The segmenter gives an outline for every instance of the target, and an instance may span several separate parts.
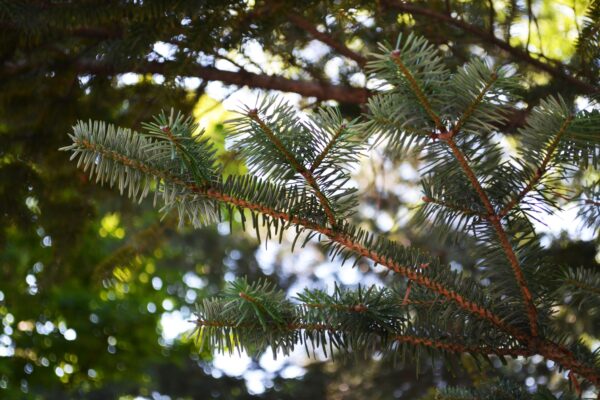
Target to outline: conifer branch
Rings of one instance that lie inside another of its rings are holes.
[[[485,96],[489,91],[498,78],[498,74],[495,72],[490,75],[489,80],[485,84],[477,96],[469,105],[460,118],[457,122],[452,130],[455,132],[460,132],[462,128],[465,123],[472,115],[475,111],[477,107],[483,100]]]
[[[470,300],[419,272],[418,268],[403,266],[394,260],[365,246],[346,234],[297,215],[293,215],[223,192],[215,181],[210,187],[201,186],[156,168],[143,161],[133,159],[117,152],[106,146],[73,136],[73,145],[64,150],[73,150],[87,160],[85,165],[99,155],[113,160],[125,166],[152,176],[166,183],[180,186],[191,193],[237,207],[260,213],[270,217],[312,230],[328,237],[331,241],[339,244],[358,255],[363,256],[409,279],[416,284],[442,296],[453,304],[492,324],[527,346],[527,353],[512,348],[465,348],[466,352],[514,355],[533,355],[537,353],[557,362],[565,368],[571,370],[595,384],[600,384],[600,375],[594,367],[580,361],[575,354],[557,343],[525,334],[517,328],[504,322],[502,318],[490,310]],[[208,321],[203,325],[217,327],[227,325],[218,321]],[[434,348],[450,350],[446,345],[425,342]],[[322,324],[314,324],[306,328],[319,329],[328,328]],[[89,152],[84,156],[84,151]]]
[[[512,209],[518,205],[521,201],[539,182],[547,171],[548,166],[561,140],[573,118],[570,114],[564,121],[561,127],[548,147],[546,154],[538,168],[536,170],[534,174],[524,188],[508,202],[504,208],[497,214],[501,218],[505,217]]]
[[[500,329],[521,340],[527,338],[524,334],[518,330],[504,322],[501,317],[497,315],[490,310],[465,298],[458,293],[452,290],[409,267],[400,265],[395,261],[366,248],[358,243],[353,242],[350,238],[335,234],[331,232],[332,236],[327,235],[325,232],[320,232],[325,234],[333,241],[341,244],[356,253],[369,259],[430,290],[435,293],[437,293],[458,305],[461,308],[483,319],[488,321]]]
[[[313,190],[323,208],[329,223],[332,227],[336,227],[336,218],[330,203],[329,201],[322,191],[313,175],[312,171],[308,169],[301,163],[295,157],[284,145],[277,137],[268,125],[260,118],[256,109],[253,109],[248,112],[248,116],[259,125],[262,131],[288,161],[295,171],[302,176]]]
[[[504,251],[511,266],[524,299],[530,324],[530,328],[533,336],[538,336],[537,317],[537,310],[533,302],[533,297],[526,281],[518,259],[509,240],[497,214],[490,200],[463,154],[452,137],[445,140],[459,164],[481,200],[489,215],[488,219],[497,234],[501,246]]]
[[[519,262],[498,217],[484,191],[461,151],[452,138],[446,140],[465,173],[482,198],[488,212],[491,210],[491,216],[489,220],[498,236],[502,247],[510,262],[516,277],[526,303],[531,332],[531,337],[520,338],[530,347],[532,352],[541,354],[544,356],[557,362],[565,368],[574,372],[584,377],[595,385],[600,387],[600,371],[596,368],[579,361],[575,354],[564,347],[554,342],[547,340],[540,340],[538,335],[537,318],[537,310],[533,302],[533,298],[530,292],[521,269]]]
[[[327,346],[344,351],[379,351],[385,353],[403,351],[401,346],[408,343],[412,347],[426,347],[450,354],[469,353],[486,357],[490,354],[505,355],[522,354],[525,349],[505,337],[500,345],[491,347],[487,344],[474,343],[468,334],[463,342],[451,341],[452,332],[411,323],[407,310],[398,307],[397,292],[373,286],[352,291],[337,287],[332,295],[321,291],[307,289],[296,297],[300,304],[294,304],[287,300],[283,291],[275,289],[266,281],[249,284],[242,278],[230,283],[222,297],[205,300],[198,305],[196,326],[197,340],[204,340],[205,336],[222,351],[245,347],[262,349],[271,344],[273,351],[282,350],[287,354],[292,351],[297,343],[311,343],[314,348]],[[470,330],[468,326],[459,329],[463,333]]]
[[[73,145],[66,147],[97,180],[128,190],[129,197],[143,199],[155,185],[155,198],[163,198],[166,211],[177,206],[181,215],[196,224],[219,220],[223,211],[232,219],[237,209],[244,228],[248,210],[260,241],[259,215],[269,238],[295,226],[297,237],[308,231],[304,243],[315,237],[326,239],[325,247],[332,258],[364,257],[408,279],[405,293],[398,291],[360,290],[350,293],[336,290],[335,296],[308,291],[298,297],[303,304],[295,304],[265,282],[254,286],[238,281],[225,291],[226,300],[206,300],[199,305],[198,322],[201,337],[220,349],[248,347],[262,349],[271,346],[288,352],[301,342],[345,350],[364,348],[369,351],[425,347],[442,353],[511,356],[540,354],[592,382],[600,385],[599,361],[584,345],[566,343],[544,325],[552,315],[541,308],[538,312],[523,272],[536,248],[529,251],[519,238],[509,239],[508,230],[519,229],[530,221],[526,217],[503,225],[502,218],[538,184],[552,161],[575,165],[599,165],[595,134],[597,115],[584,114],[568,132],[569,141],[565,147],[561,143],[572,118],[563,99],[545,102],[528,122],[522,171],[502,159],[501,149],[480,135],[502,117],[502,107],[514,84],[500,69],[497,75],[483,63],[473,62],[451,77],[433,48],[425,40],[409,36],[401,52],[385,49],[371,65],[377,76],[397,86],[394,90],[374,97],[368,104],[375,117],[363,125],[366,132],[347,127],[338,111],[324,111],[305,125],[290,107],[272,100],[263,101],[259,109],[246,109],[245,117],[233,121],[237,143],[256,175],[221,178],[211,145],[192,136],[192,125],[178,117],[147,126],[149,133],[139,134],[99,123],[80,123],[74,127]],[[364,136],[372,134],[387,135],[392,149],[429,144],[423,152],[427,161],[423,200],[455,211],[423,207],[425,218],[432,216],[447,230],[473,220],[477,242],[493,253],[482,258],[490,269],[500,265],[489,290],[474,279],[451,270],[436,259],[375,236],[343,220],[352,210],[354,199],[346,197],[352,190],[344,187],[350,176],[344,164],[354,162]],[[587,289],[576,282],[588,282],[581,271],[565,277],[575,302],[583,301]],[[542,298],[547,305],[564,297],[564,286],[553,288],[541,283]],[[537,144],[544,132],[558,132],[543,151]],[[505,213],[501,204],[511,192],[517,192]],[[464,342],[451,342],[445,339],[454,334],[464,335]],[[441,121],[457,121],[453,129],[447,129]],[[525,313],[513,308],[514,300],[524,305]],[[460,96],[456,103],[445,105],[449,96]],[[533,177],[529,166],[540,165]],[[490,223],[483,228],[476,217]],[[514,277],[516,285],[503,285]],[[447,317],[460,316],[450,324]]]
[[[122,164],[123,165],[142,172],[149,175],[154,176],[159,180],[169,181],[173,183],[194,191],[201,190],[195,185],[188,183],[178,177],[151,166],[141,161],[130,158],[113,150],[107,148],[99,144],[93,143],[85,139],[75,139],[73,143],[95,153],[114,160]]]
[[[491,355],[517,357],[519,356],[528,357],[536,354],[526,348],[520,347],[505,347],[495,348],[487,346],[476,346],[442,340],[429,339],[429,338],[406,334],[393,336],[385,341],[391,342],[406,343],[415,346],[422,346],[451,353],[462,354],[476,354],[486,356]],[[258,323],[246,323],[240,324],[234,321],[209,320],[203,319],[197,319],[192,321],[196,326],[199,331],[198,336],[201,337],[203,327],[228,329],[232,331],[236,329],[253,330],[261,330],[265,329],[266,334],[266,327]],[[291,322],[277,328],[280,332],[295,333],[299,331],[320,332],[326,332],[334,334],[342,334],[344,333],[341,327],[325,323],[315,323]],[[233,338],[234,343],[239,343],[239,340]]]
[[[423,108],[435,124],[436,128],[441,132],[446,130],[440,119],[433,109],[429,101],[411,72],[405,65],[400,56],[400,50],[393,50],[391,53],[391,58],[408,82],[413,92],[421,104]]]
[[[519,262],[510,243],[498,216],[488,196],[482,187],[477,177],[471,168],[463,153],[457,145],[453,138],[458,131],[454,129],[449,131],[443,125],[440,118],[434,110],[411,72],[404,64],[400,56],[400,50],[393,50],[390,57],[409,83],[408,84],[426,112],[435,123],[438,131],[434,136],[445,142],[448,146],[479,197],[488,214],[488,219],[496,232],[502,248],[513,270],[518,285],[523,295],[532,333],[534,337],[538,335],[537,318],[537,311],[533,301],[533,297],[529,289]],[[494,74],[490,83],[486,85],[476,98],[475,102],[480,102],[486,92],[496,79]],[[474,103],[460,119],[465,122],[467,116],[472,113],[476,104]]]
[[[520,340],[526,339],[526,335],[513,327],[505,323],[501,317],[483,306],[467,299],[463,296],[419,272],[414,268],[402,265],[392,259],[366,247],[345,234],[302,217],[273,209],[267,206],[236,197],[223,192],[216,187],[201,187],[195,184],[158,170],[138,160],[134,160],[99,145],[91,143],[86,139],[73,138],[75,145],[114,160],[124,165],[159,178],[167,182],[178,185],[194,194],[202,196],[241,208],[267,215],[277,220],[283,221],[315,231],[329,238],[333,242],[337,243],[358,255],[369,259],[389,269],[442,296],[465,310],[490,323],[505,332]]]
[[[223,320],[223,321],[213,319],[207,320],[201,319],[193,320],[197,327],[214,327],[236,329],[245,329],[249,330],[266,329],[266,327],[258,323],[248,323],[240,324],[234,321]],[[326,331],[335,332],[337,331],[336,327],[322,323],[289,323],[280,328],[285,331],[292,332],[301,330],[314,331]]]
[[[346,128],[346,124],[341,124],[325,147],[312,164],[309,169],[309,173],[313,174],[318,167],[319,167],[334,145],[338,139],[341,134],[343,133]]]

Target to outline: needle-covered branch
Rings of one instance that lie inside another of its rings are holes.
[[[502,118],[502,107],[516,85],[515,80],[508,77],[505,71],[486,72],[490,69],[483,63],[472,62],[445,81],[438,80],[438,76],[448,76],[439,68],[434,50],[422,55],[417,51],[424,47],[410,35],[403,44],[400,39],[395,51],[383,46],[388,56],[381,55],[370,66],[375,75],[384,79],[391,88],[376,101],[369,101],[369,108],[378,115],[393,114],[393,105],[397,102],[403,104],[402,109],[414,110],[420,108],[426,118],[405,116],[414,123],[406,130],[401,124],[371,123],[368,127],[379,135],[389,132],[389,140],[406,142],[408,137],[421,147],[426,161],[425,200],[435,198],[432,193],[452,200],[455,205],[462,196],[466,205],[463,209],[436,215],[435,226],[484,233],[479,239],[488,248],[499,247],[504,255],[504,262],[499,259],[495,250],[482,259],[490,265],[508,263],[519,287],[528,319],[532,343],[540,335],[538,311],[530,285],[525,278],[524,267],[536,268],[523,263],[532,261],[522,244],[513,243],[500,219],[501,204],[516,185],[514,179],[526,175],[525,169],[520,171],[518,162],[512,165],[502,160],[502,150],[487,138],[487,134],[495,129],[491,121]],[[554,156],[534,151],[541,140],[536,136],[536,144],[526,148],[525,160],[539,160],[545,166],[551,159],[564,171],[570,171],[568,165],[596,165],[598,158],[598,134],[594,136],[592,124],[598,121],[595,115],[583,113],[579,118],[581,127],[572,130],[573,135],[563,135],[571,118],[567,118],[557,131],[561,132],[549,145],[550,154],[560,148],[563,154]],[[557,108],[551,99],[545,109],[537,110],[538,115],[547,115]],[[485,218],[473,218],[472,208],[479,205],[484,209]],[[534,120],[529,129],[536,131],[548,123],[542,120]],[[494,233],[492,237],[481,226],[482,220],[487,222]],[[432,123],[429,140],[421,132]],[[427,70],[435,71],[430,80],[422,77]],[[464,177],[473,191],[465,190]],[[417,214],[421,217],[434,215],[428,212]],[[439,201],[437,205],[446,208],[446,201]],[[531,254],[535,254],[537,247],[531,244]],[[379,100],[386,96],[393,101]],[[439,100],[448,99],[447,105]],[[495,279],[501,283],[505,278]],[[435,203],[427,200],[428,206]],[[398,94],[405,96],[403,101]],[[474,124],[466,126],[472,120]],[[525,140],[531,140],[531,134]],[[457,215],[460,222],[456,224]]]
[[[72,144],[66,148],[89,175],[140,201],[153,191],[155,203],[161,199],[163,210],[178,209],[180,218],[198,226],[228,218],[231,223],[238,217],[244,229],[249,218],[258,236],[282,239],[284,232],[295,228],[294,245],[301,235],[304,244],[313,238],[322,239],[330,257],[358,261],[361,256],[398,274],[408,283],[400,289],[360,288],[354,292],[337,288],[333,294],[307,290],[294,301],[264,282],[253,284],[236,280],[219,299],[206,300],[199,305],[198,324],[201,338],[219,349],[282,350],[287,354],[298,345],[326,347],[331,354],[356,351],[417,354],[414,349],[422,348],[433,353],[523,356],[540,354],[594,384],[600,385],[600,358],[581,343],[566,343],[554,329],[552,309],[573,292],[579,304],[597,305],[596,301],[584,302],[595,295],[580,274],[547,280],[539,278],[547,263],[539,255],[539,244],[529,218],[559,205],[552,198],[557,180],[571,179],[578,168],[598,168],[600,112],[578,113],[561,99],[549,99],[533,110],[522,133],[518,156],[511,158],[492,136],[514,97],[517,80],[507,71],[474,60],[450,74],[433,47],[423,39],[412,36],[399,39],[396,51],[386,44],[368,67],[381,84],[379,93],[370,99],[364,121],[346,121],[337,110],[325,109],[307,118],[300,118],[291,106],[270,98],[242,111],[240,117],[230,122],[232,146],[246,158],[251,174],[224,178],[212,148],[191,121],[173,113],[160,115],[142,134],[96,122],[78,123],[71,134]],[[422,163],[424,205],[414,215],[419,225],[462,236],[477,260],[475,267],[488,282],[459,273],[424,252],[378,237],[347,222],[358,201],[355,188],[350,187],[352,166],[356,164],[368,141],[387,144],[388,153],[420,152]],[[600,201],[596,189],[582,190],[582,204],[592,207]],[[597,231],[600,212],[586,210],[584,215]],[[569,283],[568,293],[556,288],[559,279]]]
[[[195,184],[191,175],[181,172],[181,165],[168,158],[167,165],[156,165],[154,160],[165,160],[164,153],[169,154],[163,146],[153,145],[154,141],[145,141],[143,135],[106,126],[101,123],[82,123],[75,127],[73,138],[74,144],[64,149],[73,152],[91,175],[97,174],[97,181],[107,182],[112,186],[116,184],[122,190],[127,186],[130,197],[135,197],[140,193],[140,200],[148,194],[148,188],[154,184],[160,184],[155,193],[155,202],[160,197],[164,202],[163,210],[178,208],[180,217],[188,219],[195,225],[209,223],[218,218],[219,208],[215,201],[225,204],[230,210],[243,209],[266,216],[269,229],[276,236],[292,225],[311,230],[328,238],[330,249],[333,255],[345,252],[368,258],[454,302],[461,308],[505,330],[512,331],[499,315],[486,308],[488,302],[474,282],[451,273],[449,268],[419,252],[369,234],[346,223],[339,226],[334,230],[326,226],[325,218],[315,197],[295,187],[278,186],[250,177],[230,177],[224,182],[217,180],[208,188]],[[132,142],[149,153],[127,152]],[[423,263],[431,266],[424,270],[418,270]],[[258,220],[253,213],[254,226],[258,229]],[[465,292],[469,297],[461,294],[447,285]],[[471,294],[476,295],[477,301],[470,300]],[[118,170],[122,172],[118,174],[111,173]],[[511,332],[518,337],[518,332]]]
[[[438,350],[449,356],[465,353],[469,353],[477,357],[530,355],[526,349],[514,344],[505,335],[505,345],[497,346],[499,337],[494,338],[495,346],[482,344],[486,336],[492,341],[489,332],[475,337],[469,334],[470,326],[461,326],[458,331],[442,330],[433,326],[422,327],[410,321],[409,307],[402,304],[397,292],[373,286],[352,291],[336,287],[332,294],[317,290],[306,290],[297,296],[295,302],[286,299],[284,292],[276,289],[271,284],[261,281],[250,284],[242,279],[230,283],[221,296],[213,299],[207,299],[198,305],[195,335],[201,346],[207,344],[221,351],[247,350],[263,351],[270,347],[274,354],[280,351],[285,355],[289,354],[299,345],[305,347],[308,354],[319,348],[333,355],[337,352],[370,353],[377,351],[389,356],[412,354],[420,347],[429,350]]]
[[[499,212],[500,216],[504,217],[516,212],[543,207],[557,208],[554,192],[558,192],[563,181],[571,179],[578,170],[590,167],[597,170],[600,166],[600,135],[599,131],[600,115],[598,111],[574,113],[571,107],[560,97],[552,97],[543,101],[531,113],[526,122],[526,126],[519,131],[519,136],[523,138],[519,151],[519,157],[513,161],[522,167],[514,179],[514,190]]]
[[[250,118],[255,122],[268,139],[283,155],[293,169],[305,179],[307,184],[312,188],[327,216],[328,221],[331,226],[335,226],[336,222],[336,217],[328,200],[317,183],[311,171],[298,161],[295,156],[291,154],[270,128],[262,121],[258,115],[258,111],[254,109],[249,111],[248,116]],[[247,149],[249,146],[245,146]]]
[[[323,110],[312,119],[306,122],[301,121],[293,108],[274,98],[265,98],[258,107],[242,110],[242,117],[231,121],[235,134],[236,147],[248,160],[252,172],[265,175],[272,180],[287,184],[305,186],[314,193],[323,210],[331,227],[335,227],[337,222],[350,214],[355,204],[354,189],[344,186],[349,179],[347,165],[355,160],[361,152],[362,146],[353,122],[344,121],[340,114],[332,110]]]
[[[402,51],[397,49],[390,52],[390,58],[405,80],[399,82],[399,85],[406,86],[406,90],[411,91],[427,114],[434,121],[436,130],[434,139],[438,139],[446,143],[460,167],[475,190],[488,215],[488,220],[495,230],[501,245],[512,268],[524,299],[533,336],[537,336],[537,311],[530,290],[526,281],[519,261],[516,256],[487,193],[483,188],[479,180],[462,151],[454,140],[454,136],[460,133],[457,128],[463,125],[466,120],[472,117],[476,107],[481,104],[485,94],[497,79],[497,73],[489,74],[493,78],[485,83],[484,87],[459,118],[457,124],[449,129],[443,124],[441,119],[431,105],[416,77],[424,68],[414,60],[413,53],[409,51],[405,57],[407,61],[403,60]],[[409,36],[404,44],[404,48],[424,47],[418,41]],[[435,66],[436,60],[435,52],[430,50],[429,62]],[[430,89],[436,93],[443,93],[443,90],[434,88]],[[412,69],[406,66],[413,64]]]

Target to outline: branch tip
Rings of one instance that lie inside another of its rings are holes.
[[[250,302],[255,303],[256,301],[255,299],[244,292],[242,291],[239,292],[239,297],[245,300]]]
[[[358,313],[362,313],[367,311],[368,309],[368,307],[363,304],[358,304],[354,306],[353,307],[353,311],[357,312]]]

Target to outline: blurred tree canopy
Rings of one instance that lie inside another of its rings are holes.
[[[299,378],[290,378],[283,368],[271,373],[262,393],[249,392],[244,379],[225,376],[211,363],[214,354],[201,352],[184,336],[169,335],[170,321],[189,319],[196,299],[217,293],[225,281],[244,274],[251,280],[267,276],[283,287],[293,288],[299,276],[290,273],[283,255],[268,261],[253,236],[225,226],[194,231],[179,228],[170,216],[161,221],[145,202],[141,208],[107,190],[94,185],[57,149],[67,143],[66,133],[77,119],[107,120],[123,126],[138,127],[162,109],[172,107],[199,118],[233,172],[246,168],[224,145],[224,120],[230,116],[221,103],[244,88],[295,93],[298,105],[308,111],[322,103],[338,104],[345,116],[359,116],[370,91],[361,68],[378,42],[393,41],[399,32],[417,32],[441,48],[448,66],[455,68],[474,55],[492,57],[497,64],[510,65],[524,80],[528,88],[518,109],[510,110],[510,129],[519,128],[528,112],[544,95],[558,93],[583,105],[598,96],[600,83],[600,2],[595,0],[379,1],[346,0],[328,1],[193,0],[185,1],[136,0],[103,1],[0,0],[0,321],[0,398],[162,398],[280,399],[302,398],[359,399],[415,398],[438,386],[484,382],[487,370],[474,366],[465,374],[454,375],[439,365],[430,365],[418,381],[411,365],[390,365],[377,361],[309,364]],[[366,175],[377,178],[373,185],[361,174],[358,178],[366,207],[377,212],[360,212],[354,217],[376,231],[389,231],[400,242],[410,242],[467,267],[470,262],[454,244],[429,242],[400,222],[411,204],[403,192],[415,185],[401,167],[417,160],[400,160],[381,155],[381,163],[365,163]],[[597,268],[597,243],[565,235],[549,239],[548,253],[565,264]],[[508,365],[518,381],[555,382],[555,388],[565,387],[549,365],[533,361]],[[576,310],[563,310],[565,330],[579,336],[583,323],[600,338],[599,316],[580,316]],[[394,227],[382,225],[379,215],[389,215]],[[249,370],[258,371],[264,367],[254,359]],[[318,276],[309,270],[308,279],[318,282]]]

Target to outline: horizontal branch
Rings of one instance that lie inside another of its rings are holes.
[[[226,193],[215,187],[201,187],[193,183],[188,182],[152,167],[140,161],[130,159],[125,156],[85,140],[75,139],[74,143],[80,146],[121,163],[126,166],[133,168],[161,179],[184,187],[191,192],[217,201],[253,211],[312,230],[326,236],[330,240],[361,256],[369,259],[401,275],[455,303],[461,308],[485,320],[519,340],[526,340],[527,336],[515,328],[505,323],[501,317],[484,307],[463,297],[458,293],[424,275],[414,268],[402,265],[390,258],[367,248],[349,236],[332,228],[323,226],[307,219],[284,212],[276,210],[261,204],[254,203],[242,198],[238,198]]]
[[[501,318],[490,310],[466,299],[462,296],[416,271],[416,270],[407,266],[403,266],[391,259],[365,247],[351,238],[330,228],[320,226],[309,220],[278,211],[259,204],[254,204],[242,199],[238,199],[212,188],[203,193],[208,197],[223,202],[271,216],[276,219],[287,221],[325,235],[330,240],[341,245],[355,253],[377,263],[454,302],[461,308],[466,310],[489,322],[518,339],[524,339],[525,335],[503,322]]]
[[[368,89],[329,84],[313,81],[289,79],[284,77],[253,73],[245,71],[227,71],[197,64],[188,64],[184,65],[174,62],[153,62],[133,63],[125,67],[118,67],[93,60],[78,60],[74,66],[79,73],[110,75],[130,72],[139,73],[155,73],[167,76],[181,76],[196,77],[210,81],[220,81],[226,84],[287,92],[294,92],[306,97],[315,97],[320,100],[334,100],[344,103],[353,103],[360,104],[365,103],[369,95]]]
[[[366,102],[371,93],[367,89],[299,79],[292,79],[274,75],[258,74],[243,70],[237,71],[225,71],[214,67],[168,61],[164,62],[147,61],[139,62],[132,61],[118,66],[95,60],[83,59],[79,60],[71,60],[67,62],[77,73],[93,75],[114,75],[127,73],[152,74],[161,74],[165,76],[171,76],[196,77],[206,81],[217,81],[236,86],[296,93],[305,97],[314,97],[320,100],[334,100],[341,103],[362,104]],[[7,79],[16,75],[38,70],[43,67],[52,70],[53,66],[47,66],[36,63],[18,62],[20,63],[5,63],[0,66],[0,77]],[[61,61],[55,68],[65,69],[66,65]]]
[[[521,356],[527,357],[536,355],[526,348],[506,348],[502,347],[498,348],[486,346],[471,346],[460,343],[443,340],[432,339],[413,335],[403,334],[390,337],[389,342],[406,343],[415,346],[423,346],[442,351],[459,354],[467,353],[472,354],[504,356],[516,357]],[[243,330],[259,329],[263,330],[264,326],[258,323],[254,324],[241,324],[231,321],[221,321],[199,319],[191,321],[199,328],[205,327],[214,328],[245,329]],[[340,329],[338,327],[322,323],[308,323],[296,322],[282,326],[277,324],[277,329],[291,332],[304,330],[305,331],[315,331],[319,332],[324,331],[335,333],[339,333]]]

